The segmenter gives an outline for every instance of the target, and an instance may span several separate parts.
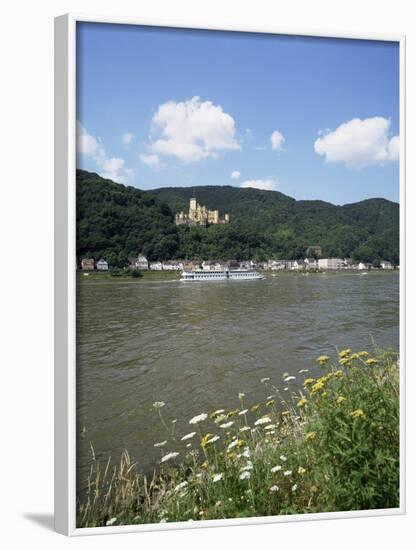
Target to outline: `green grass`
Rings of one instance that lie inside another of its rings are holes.
[[[392,352],[367,353],[344,350],[333,360],[324,355],[317,359],[321,372],[321,376],[312,378],[306,368],[294,374],[285,373],[281,383],[275,385],[270,379],[262,379],[266,399],[261,403],[250,403],[249,396],[238,394],[236,408],[228,411],[205,411],[190,421],[188,434],[175,434],[169,426],[174,426],[164,415],[164,402],[155,403],[154,408],[167,430],[166,440],[160,443],[161,460],[151,479],[139,474],[126,451],[117,466],[100,465],[94,455],[87,489],[77,507],[77,527],[185,521],[339,511],[394,508],[399,506],[399,368],[398,355]]]

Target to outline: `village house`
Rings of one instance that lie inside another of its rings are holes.
[[[150,270],[161,271],[162,269],[162,264],[159,260],[158,262],[152,262],[149,264],[149,268]]]
[[[139,255],[134,265],[137,269],[142,270],[148,270],[149,268],[149,263],[147,259],[144,255]]]
[[[318,267],[318,261],[314,258],[305,258],[304,262],[307,269],[317,269]]]
[[[183,265],[181,262],[175,261],[165,261],[167,262],[163,262],[162,267],[163,270],[172,271],[176,271],[181,270],[183,269]]]
[[[380,265],[381,269],[385,269],[389,270],[394,269],[394,268],[393,264],[390,261],[384,260],[380,262]]]
[[[199,265],[196,263],[192,261],[188,260],[184,260],[183,263],[183,269],[187,271],[190,271],[195,269],[199,269]]]
[[[89,258],[85,258],[81,260],[81,269],[85,271],[93,271],[95,268],[95,264],[94,259]]]
[[[292,270],[301,270],[306,268],[307,266],[307,265],[304,260],[302,260],[298,259],[300,260],[295,260],[292,265]]]
[[[102,271],[108,271],[109,267],[107,261],[101,258],[96,264],[96,266],[97,270]]]
[[[368,270],[372,268],[372,264],[370,263],[366,263],[360,262],[358,265],[357,269],[360,270]]]
[[[338,258],[326,258],[324,259],[319,259],[318,261],[318,265],[319,269],[341,269],[343,266],[343,260]]]

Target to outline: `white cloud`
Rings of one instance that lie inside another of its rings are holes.
[[[233,170],[235,171],[232,171],[231,175],[231,179],[239,179],[241,175],[241,173],[237,170]]]
[[[210,101],[201,102],[200,98],[196,96],[191,99],[181,102],[169,101],[160,105],[152,120],[152,134],[157,134],[150,148],[153,153],[164,155],[172,155],[184,162],[196,162],[208,158],[217,158],[220,152],[230,150],[240,150],[241,148],[235,137],[235,121],[229,114],[224,112],[221,106],[215,105]]]
[[[277,130],[276,130],[271,134],[270,139],[272,145],[272,149],[278,151],[282,151],[284,142],[285,142],[285,139],[282,133]]]
[[[122,144],[127,147],[132,143],[136,136],[133,133],[129,132],[124,132],[122,136]]]
[[[155,167],[159,165],[159,159],[158,155],[154,154],[140,154],[139,157],[142,163],[150,167]]]
[[[342,163],[353,169],[360,169],[372,165],[383,165],[387,162],[398,160],[399,156],[399,136],[390,137],[390,120],[382,117],[375,117],[364,119],[356,118],[342,124],[334,131],[326,131],[315,141],[314,148],[317,154],[325,157],[325,163]]]
[[[275,179],[260,179],[258,180],[247,180],[241,183],[240,187],[243,188],[252,188],[264,190],[276,190],[278,185],[278,181]]]
[[[132,171],[125,167],[125,162],[123,158],[109,157],[107,155],[105,149],[100,140],[89,134],[79,121],[77,121],[77,134],[76,145],[77,153],[83,156],[93,159],[98,169],[100,175],[104,178],[110,179],[119,183],[125,183],[126,179],[132,176]]]

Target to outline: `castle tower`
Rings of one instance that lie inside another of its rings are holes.
[[[189,219],[193,221],[196,221],[197,205],[196,198],[194,197],[190,199],[189,214]]]

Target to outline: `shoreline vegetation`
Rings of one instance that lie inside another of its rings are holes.
[[[88,527],[239,518],[323,512],[399,508],[399,355],[395,352],[375,349],[372,353],[345,349],[333,357],[322,355],[317,359],[319,374],[315,365],[294,373],[286,372],[279,383],[266,377],[258,382],[263,385],[265,398],[261,403],[252,403],[248,394],[236,393],[234,408],[202,411],[189,420],[189,430],[183,433],[176,433],[176,418],[167,418],[164,401],[153,402],[153,408],[166,430],[165,440],[153,442],[160,451],[159,463],[152,476],[141,475],[126,450],[116,466],[110,461],[99,463],[91,443],[92,458],[90,474],[84,491],[77,504],[77,527]]]

